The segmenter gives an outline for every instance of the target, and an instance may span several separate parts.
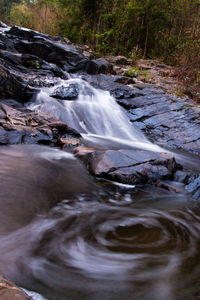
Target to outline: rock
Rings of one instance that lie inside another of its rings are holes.
[[[74,153],[74,152],[80,145],[81,144],[80,139],[76,138],[61,138],[57,140],[57,145],[63,150],[67,152],[69,152]]]
[[[0,49],[5,50],[6,48],[5,44],[1,41],[0,42]]]
[[[59,144],[58,140],[62,138],[79,138],[80,134],[75,130],[71,128],[64,123],[53,117],[51,117],[43,113],[32,112],[23,108],[15,108],[2,104],[4,110],[0,110],[0,145],[15,144],[36,144],[51,145],[55,145]]]
[[[129,88],[129,87],[124,86],[122,87],[118,87],[114,89],[111,90],[111,94],[118,100],[119,99],[126,99],[142,96],[144,96],[144,94],[140,91],[136,89]]]
[[[90,147],[86,147],[82,145],[79,146],[74,149],[74,153],[77,157],[81,158],[79,157],[84,157],[86,154],[95,152],[95,148]]]
[[[95,151],[88,153],[82,158],[90,172],[95,176],[99,178],[103,178],[127,184],[143,184],[156,182],[158,180],[163,179],[167,179],[172,178],[177,166],[173,155],[165,153],[156,153],[147,151],[139,150],[121,150],[117,151],[113,150],[109,150],[105,151]]]
[[[158,181],[153,185],[156,187],[162,188],[169,191],[177,193],[180,193],[181,191],[180,189],[175,186],[171,185],[173,184],[168,184],[164,182],[160,181]]]
[[[187,191],[192,194],[192,199],[195,200],[200,200],[200,175],[198,174],[194,174],[196,175],[193,175],[189,178],[188,183],[186,187]]]
[[[13,74],[7,69],[1,65],[0,66],[0,99],[11,98],[15,99],[21,102],[22,103],[29,101],[38,90],[27,85],[22,82]]]
[[[85,71],[89,74],[95,74],[104,73],[102,74],[112,73],[113,69],[112,64],[104,60],[100,59],[95,59],[97,60],[92,60],[87,62],[85,67]]]
[[[124,56],[105,56],[104,59],[113,64],[122,65],[130,65],[132,62],[132,60],[128,59]]]
[[[17,51],[25,54],[29,54],[34,55],[50,63],[53,63],[60,67],[69,72],[75,72],[84,69],[87,61],[87,59],[71,45],[68,45],[64,43],[56,43],[50,40],[45,39],[47,40],[43,41],[18,41],[15,43],[15,47]]]
[[[125,85],[129,84],[133,84],[137,81],[133,78],[131,78],[126,76],[122,76],[118,75],[119,76],[115,76],[114,82],[125,84]]]
[[[51,71],[52,75],[59,77],[66,80],[68,77],[64,71],[63,73],[63,70],[54,64],[48,63],[44,60],[39,58],[36,56],[27,54],[23,54],[21,57],[21,62],[23,66],[32,70],[34,70],[34,69],[38,71],[43,70]]]
[[[74,100],[78,98],[79,92],[79,85],[77,83],[73,83],[66,86],[60,86],[49,96],[63,100]]]
[[[20,53],[15,53],[8,51],[2,51],[4,50],[0,51],[0,57],[4,62],[5,65],[5,61],[6,61],[16,66],[22,67],[23,65],[22,59],[22,55],[18,54]]]
[[[124,76],[112,75],[97,74],[95,75],[85,74],[81,76],[83,77],[82,78],[90,83],[94,87],[109,91],[116,99],[116,100],[121,99],[125,99],[142,96],[146,96],[145,95],[141,89],[135,88],[130,87],[132,86],[127,86],[119,82],[120,80],[125,81],[130,79],[132,83],[132,78],[128,78]]]
[[[3,300],[31,300],[32,298],[33,297],[29,297],[23,290],[19,288],[12,282],[6,279],[0,275],[0,299]]]
[[[8,144],[8,142],[7,133],[5,129],[1,128],[0,129],[0,145],[4,145]]]
[[[15,36],[24,38],[25,39],[32,39],[38,36],[39,37],[48,37],[47,35],[31,30],[16,26],[13,26],[8,32],[8,34]]]
[[[7,32],[6,37],[11,45],[8,50],[16,51],[23,54],[27,54],[36,56],[40,59],[42,59],[49,63],[53,63],[67,71],[72,72],[79,71],[85,69],[86,62],[90,60],[86,57],[79,51],[76,48],[73,44],[66,43],[63,39],[58,37],[54,37],[31,30],[27,30],[16,26],[14,26]]]

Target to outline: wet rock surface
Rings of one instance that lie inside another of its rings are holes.
[[[169,179],[173,177],[173,175],[177,168],[177,164],[176,163],[173,155],[164,153],[158,153],[146,151],[138,150],[109,150],[105,151],[99,151],[89,152],[84,155],[83,160],[90,172],[98,178],[102,178],[124,183],[125,184],[140,184],[153,183],[160,179]]]
[[[56,89],[51,95],[51,97],[57,98],[63,100],[73,100],[78,98],[79,92],[79,88],[78,84],[70,84],[67,86],[61,86]]]
[[[186,188],[188,192],[192,194],[192,199],[195,200],[200,200],[200,175],[198,174],[191,174],[191,176],[187,176],[189,177],[184,181],[187,183]]]
[[[50,116],[43,113],[39,114],[28,110],[22,107],[13,108],[14,102],[11,102],[12,107],[1,103],[0,108],[0,145],[17,144],[34,144],[53,145],[57,145],[59,138],[76,137],[80,137],[79,133],[69,127],[64,123],[55,118]]]

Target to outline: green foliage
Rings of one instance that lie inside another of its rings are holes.
[[[176,96],[181,97],[184,95],[184,91],[182,89],[178,88],[177,88],[174,93]]]
[[[200,71],[198,71],[197,74],[197,80],[196,78],[197,83],[200,83]]]
[[[9,0],[0,0],[0,9],[7,18],[10,17],[10,23],[35,29],[46,33],[68,37],[73,42],[81,44],[88,44],[96,53],[105,54],[120,54],[128,56],[135,62],[138,57],[143,57],[152,58],[157,57],[161,58],[165,61],[175,64],[195,64],[199,62],[198,58],[200,50],[199,42],[200,38],[200,5],[199,0],[95,0]]]
[[[30,63],[30,68],[36,69],[40,69],[41,68],[40,64],[38,60],[32,60]]]
[[[125,73],[125,76],[132,77],[138,77],[139,73],[139,68],[137,67],[133,67],[129,68]]]
[[[137,67],[132,67],[128,69],[125,73],[125,76],[132,77],[132,78],[135,77],[146,77],[146,79],[149,75],[149,70],[145,70],[140,68],[136,66]]]
[[[0,15],[2,20],[8,21],[10,12],[12,7],[12,5],[18,4],[23,1],[17,0],[0,0]]]

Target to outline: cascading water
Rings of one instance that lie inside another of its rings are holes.
[[[109,92],[93,88],[92,86],[85,81],[79,78],[73,79],[65,81],[63,79],[58,85],[51,88],[43,88],[37,96],[33,104],[29,105],[29,108],[33,110],[40,110],[56,117],[65,122],[71,127],[77,130],[83,136],[83,140],[87,143],[110,148],[137,148],[159,152],[165,151],[158,146],[150,143],[140,130],[130,123],[124,111],[116,102]],[[65,87],[71,84],[78,84],[79,94],[77,100],[61,100],[53,98],[50,96],[54,90],[60,86]]]

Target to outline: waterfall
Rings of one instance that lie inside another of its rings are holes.
[[[116,102],[109,92],[95,88],[85,81],[79,78],[72,78],[68,80],[61,80],[56,86],[48,88],[43,88],[39,93],[33,103],[29,104],[29,109],[34,110],[38,110],[47,113],[56,117],[81,133],[83,140],[91,145],[99,145],[110,148],[135,148],[144,149],[157,152],[163,152],[164,150],[158,146],[151,143],[138,128],[129,121],[124,110]],[[76,84],[80,90],[76,100],[60,100],[49,96],[59,87],[66,87],[71,84]]]

